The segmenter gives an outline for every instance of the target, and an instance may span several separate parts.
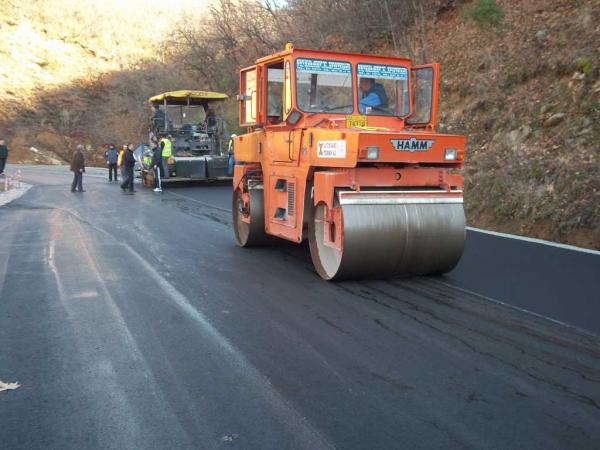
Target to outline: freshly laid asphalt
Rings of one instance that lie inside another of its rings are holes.
[[[234,245],[229,212],[230,187],[216,185],[173,188],[160,194],[140,188],[135,195],[126,195],[99,170],[89,170],[84,179],[85,194],[68,192],[69,172],[59,167],[23,167],[23,179],[34,186],[24,196],[0,208],[0,381],[22,383],[18,390],[0,392],[0,448],[118,449],[183,448],[298,449],[495,448],[600,448],[600,339],[598,335],[599,256],[469,232],[464,258],[448,276],[374,281],[324,282],[314,273],[306,246],[286,245],[278,248],[240,249]],[[504,302],[570,324],[564,325],[504,304]]]

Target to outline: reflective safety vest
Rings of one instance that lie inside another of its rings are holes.
[[[118,165],[120,167],[122,166],[124,154],[124,149],[120,149],[118,156],[117,166]]]
[[[171,156],[172,154],[172,144],[170,140],[165,138],[161,139],[161,142],[164,143],[164,147],[162,151],[162,156],[163,158],[167,158]]]

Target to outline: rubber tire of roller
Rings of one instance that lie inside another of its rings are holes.
[[[238,199],[241,193],[240,189],[236,189],[233,194],[232,201],[232,216],[234,233],[237,245],[241,247],[251,247],[269,244],[270,238],[265,232],[264,221],[264,199],[263,190],[254,189],[250,191],[250,225],[241,220],[242,215],[238,206]]]

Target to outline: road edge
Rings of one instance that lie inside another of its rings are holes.
[[[25,183],[20,183],[20,187],[11,189],[7,191],[0,191],[0,206],[1,207],[19,198],[25,194],[33,185]]]

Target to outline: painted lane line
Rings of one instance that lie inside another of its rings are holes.
[[[539,244],[545,245],[567,250],[576,251],[583,253],[586,253],[598,256],[600,256],[600,251],[575,246],[571,245],[565,244],[534,238],[524,236],[516,235],[471,227],[467,227],[466,226],[467,230],[500,237],[524,241]]]

